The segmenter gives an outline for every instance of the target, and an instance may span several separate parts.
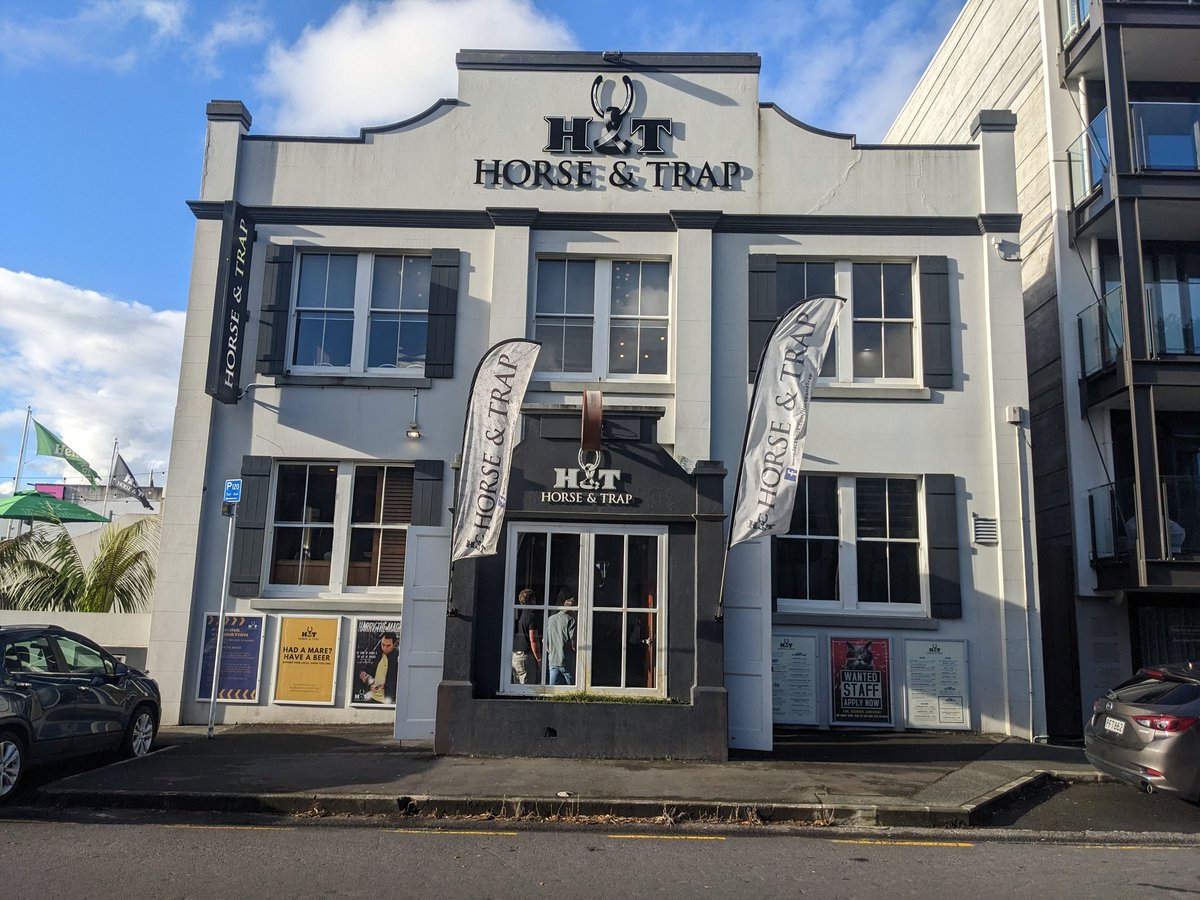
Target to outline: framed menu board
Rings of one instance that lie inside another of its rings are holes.
[[[907,718],[907,726],[913,728],[956,730],[969,730],[971,726],[969,691],[967,642],[963,640],[910,640],[905,640],[905,683]]]
[[[775,724],[808,725],[818,725],[818,676],[817,639],[815,635],[803,635],[783,633],[774,633],[772,644],[772,676],[773,720]]]

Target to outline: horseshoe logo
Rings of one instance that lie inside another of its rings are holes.
[[[592,85],[592,107],[602,121],[603,131],[593,148],[598,152],[608,154],[627,154],[632,146],[631,142],[620,137],[620,128],[624,118],[631,108],[633,100],[633,86],[629,76],[625,74],[622,78],[626,94],[624,105],[619,109],[615,106],[601,107],[600,91],[604,81],[603,76],[597,76]]]

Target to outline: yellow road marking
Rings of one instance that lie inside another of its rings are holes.
[[[713,841],[723,841],[727,838],[723,836],[700,836],[678,835],[658,835],[636,834],[611,834],[606,837],[614,839],[639,839],[662,840],[690,840]]]
[[[1186,849],[1194,850],[1194,847],[1187,847],[1171,845],[1123,845],[1096,843],[1089,844],[1065,844],[1061,846],[1077,849],[1125,850],[1132,850],[1136,851],[1147,850],[1165,850],[1174,851]]]
[[[832,843],[868,845],[922,846],[939,847],[974,847],[975,843],[965,842],[927,841],[907,840],[864,839],[833,839]]]
[[[514,831],[465,830],[443,829],[401,828],[387,830],[392,833],[413,834],[465,835],[494,836],[517,836],[518,832]]]
[[[296,826],[199,826],[195,824],[180,822],[165,822],[162,828],[190,828],[196,830],[205,830],[205,832],[294,832]]]

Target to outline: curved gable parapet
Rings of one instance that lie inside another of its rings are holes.
[[[441,98],[425,110],[409,118],[387,125],[360,128],[358,137],[336,136],[268,135],[244,135],[243,139],[248,140],[283,142],[305,142],[359,144],[367,143],[370,136],[395,132],[432,118],[444,107],[457,107],[467,105],[455,98]]]
[[[787,122],[804,130],[819,136],[846,141],[850,143],[852,147],[857,147],[856,135],[834,132],[821,129],[806,123],[792,116],[776,104],[772,102],[759,102],[760,109],[771,109]]]
[[[903,143],[881,144],[859,144],[855,134],[833,132],[815,127],[792,116],[773,102],[760,102],[760,108],[772,110],[789,123],[805,131],[819,136],[849,142],[851,149],[866,150],[979,150],[979,144],[911,144]]]

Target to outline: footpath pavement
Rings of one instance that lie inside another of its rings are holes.
[[[160,733],[157,750],[146,757],[104,767],[45,785],[41,795],[60,805],[224,812],[253,812],[368,815],[537,817],[612,816],[679,821],[749,821],[914,827],[949,827],[977,824],[992,807],[1051,778],[1075,782],[1104,780],[1085,760],[1080,748],[1033,744],[1000,736],[969,734],[794,731],[779,734],[772,754],[743,752],[725,763],[434,756],[430,744],[394,741],[387,726],[241,726],[223,727],[209,740],[203,727],[166,727]]]

